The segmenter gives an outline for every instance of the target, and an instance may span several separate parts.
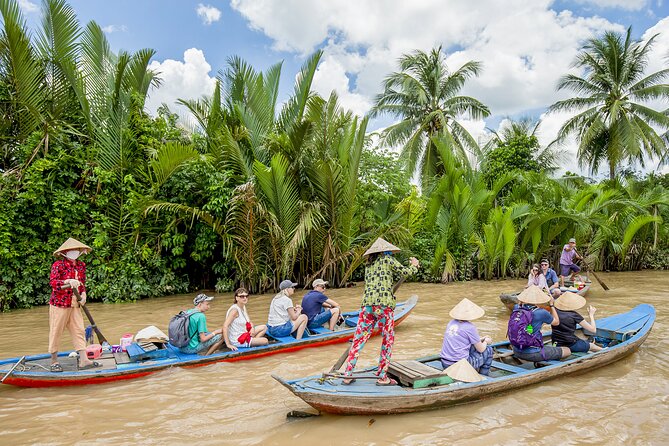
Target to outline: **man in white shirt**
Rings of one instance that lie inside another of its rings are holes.
[[[280,291],[273,299],[270,306],[268,321],[268,334],[275,338],[286,337],[291,335],[291,333],[296,332],[295,338],[299,340],[302,338],[308,322],[308,317],[301,313],[302,309],[301,306],[294,306],[291,298],[295,290],[297,284],[289,280],[283,280],[279,286]]]

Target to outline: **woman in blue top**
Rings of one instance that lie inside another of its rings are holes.
[[[566,347],[555,347],[548,345],[543,345],[543,337],[541,331],[543,324],[547,324],[552,326],[556,326],[560,324],[559,317],[555,309],[553,297],[544,293],[539,287],[531,286],[521,292],[518,297],[519,304],[514,307],[511,318],[515,318],[516,310],[523,309],[530,311],[532,315],[531,325],[527,327],[527,332],[531,334],[542,347],[534,346],[518,346],[511,342],[514,353],[514,356],[527,361],[536,362],[547,360],[558,360],[571,355],[570,349]],[[548,303],[550,312],[537,306]]]

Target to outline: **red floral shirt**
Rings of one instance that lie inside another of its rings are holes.
[[[76,279],[80,281],[81,285],[78,289],[80,294],[85,292],[86,267],[84,261],[76,260],[74,263],[69,260],[61,259],[54,262],[51,269],[50,282],[52,288],[52,292],[49,304],[59,307],[70,307],[72,303],[72,288],[60,289],[66,279]]]

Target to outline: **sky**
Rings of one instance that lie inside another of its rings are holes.
[[[552,141],[568,115],[544,113],[553,102],[569,96],[569,92],[557,92],[555,86],[561,76],[573,69],[571,63],[585,41],[607,30],[623,32],[630,26],[635,39],[646,39],[658,33],[648,65],[648,73],[669,66],[669,0],[375,0],[357,1],[335,0],[131,0],[69,0],[83,26],[92,19],[104,29],[114,51],[151,48],[157,51],[150,67],[160,73],[163,86],[150,92],[146,108],[152,113],[164,102],[177,112],[176,98],[189,99],[211,94],[218,72],[225,69],[228,58],[236,54],[260,70],[279,62],[283,62],[280,97],[284,101],[291,92],[295,77],[305,59],[316,50],[322,49],[324,53],[312,87],[326,97],[335,89],[343,106],[359,114],[367,112],[381,88],[384,77],[397,69],[396,62],[401,55],[419,49],[426,51],[440,44],[447,55],[447,64],[453,71],[469,60],[482,61],[484,70],[479,77],[467,82],[461,94],[473,96],[490,107],[492,115],[484,121],[461,121],[475,138],[484,139],[489,130],[497,130],[511,119],[528,117],[542,120],[538,135],[543,146]],[[41,18],[38,0],[19,0],[29,24],[37,27]],[[392,117],[381,117],[370,122],[369,130],[382,129],[393,122]],[[576,152],[573,144],[565,147],[568,159]],[[664,111],[669,104],[652,104]],[[661,166],[662,172],[669,172],[669,166]]]

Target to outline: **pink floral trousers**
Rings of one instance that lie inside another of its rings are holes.
[[[394,309],[390,307],[378,305],[364,306],[361,310],[354,335],[345,370],[345,375],[350,375],[355,367],[360,351],[375,329],[380,329],[382,332],[382,343],[377,374],[382,381],[386,376],[389,362],[391,357],[394,340]]]

